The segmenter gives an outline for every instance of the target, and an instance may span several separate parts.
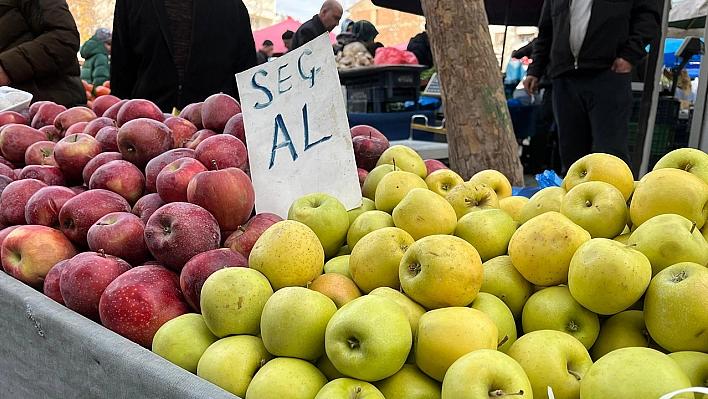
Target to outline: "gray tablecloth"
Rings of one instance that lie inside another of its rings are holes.
[[[83,317],[0,271],[0,399],[59,399],[82,398],[130,399],[185,398],[234,399],[238,397],[178,367],[134,343]]]

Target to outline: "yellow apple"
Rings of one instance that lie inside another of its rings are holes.
[[[606,354],[618,349],[628,347],[648,347],[649,343],[649,335],[645,325],[643,312],[640,310],[627,310],[614,315],[608,319],[601,325],[600,332],[596,341],[590,349],[591,358],[596,361]]]
[[[451,189],[460,184],[464,183],[464,180],[455,172],[449,169],[439,169],[428,175],[425,179],[428,189],[443,197],[444,199]]]
[[[350,272],[354,281],[363,292],[367,293],[378,287],[390,287],[396,289],[400,288],[399,275],[399,265],[408,248],[414,243],[414,239],[404,230],[394,227],[389,227],[373,231],[362,238],[357,244],[351,254],[349,264]]]
[[[361,296],[361,292],[354,282],[354,281],[347,277],[339,274],[333,273],[327,274],[327,273],[317,277],[309,286],[311,290],[319,292],[325,295],[333,301],[338,309],[345,304]]]
[[[414,188],[402,199],[394,209],[392,214],[395,226],[406,231],[416,240],[428,236],[436,234],[452,234],[455,230],[457,219],[455,211],[451,205],[442,197],[427,189],[418,188]]]
[[[358,216],[367,211],[376,210],[375,203],[373,200],[363,196],[362,201],[362,206],[352,209],[347,212],[349,219],[349,225],[351,226],[354,221]]]
[[[161,326],[157,331],[153,339],[152,347],[152,351],[162,357],[192,373],[196,373],[199,360],[208,347],[219,339],[208,329],[201,314],[188,313],[170,320]]]
[[[708,183],[708,154],[700,150],[692,148],[679,148],[664,155],[655,165],[653,170],[656,170],[666,168],[672,168],[684,170],[697,176]]]
[[[498,256],[506,254],[509,242],[516,229],[516,223],[507,213],[500,209],[487,209],[469,213],[460,218],[454,231],[454,235],[463,239],[472,245],[478,252],[483,262]]]
[[[498,348],[498,350],[506,353],[512,345],[517,339],[517,330],[514,318],[511,312],[504,302],[492,294],[480,292],[470,306],[471,308],[479,310],[483,312],[493,320],[498,329],[498,342],[502,344]]]
[[[320,241],[325,252],[325,258],[332,258],[340,249],[346,239],[347,232],[349,228],[349,217],[346,209],[342,203],[337,199],[330,195],[322,193],[312,193],[299,198],[292,203],[288,212],[288,219],[300,222],[308,226],[317,236]]]
[[[537,216],[547,212],[560,212],[561,204],[567,192],[564,188],[558,187],[547,187],[534,194],[524,206],[521,210],[518,222],[523,224]]]
[[[385,297],[397,303],[402,309],[406,315],[410,324],[412,334],[414,341],[417,334],[418,324],[420,317],[426,312],[424,308],[401,292],[388,287],[380,287],[371,291],[368,295],[377,295]]]
[[[509,308],[512,313],[515,320],[520,320],[522,315],[523,308],[526,302],[535,291],[533,284],[524,279],[522,275],[517,271],[508,255],[504,255],[489,260],[483,263],[484,276],[480,291],[492,294],[501,299]]]
[[[389,164],[385,164],[376,167],[368,174],[362,186],[362,195],[367,198],[371,200],[375,200],[375,195],[376,189],[379,183],[383,176],[395,170],[397,171],[402,169]]]
[[[402,369],[392,376],[380,381],[373,383],[379,389],[386,399],[440,399],[442,386],[439,382],[431,378],[421,371],[414,364],[405,364]]]
[[[326,377],[313,365],[305,360],[285,357],[280,357],[270,361],[260,368],[253,378],[246,391],[245,399],[280,399],[286,397],[290,399],[309,399],[314,398],[324,385],[328,382]]]
[[[383,211],[377,210],[371,210],[363,213],[358,217],[354,221],[349,228],[347,235],[347,244],[349,248],[353,249],[358,241],[364,236],[372,231],[386,227],[393,227],[395,226],[391,215]]]
[[[340,255],[329,260],[325,263],[324,268],[324,274],[333,273],[342,275],[351,279],[351,273],[350,275],[349,265],[350,255]]]
[[[531,384],[522,367],[514,360],[502,352],[488,349],[480,349],[462,356],[448,370],[443,383],[441,399],[476,399],[498,397],[511,397],[521,399],[534,399],[534,393]]]
[[[487,184],[495,191],[500,201],[501,200],[510,197],[512,194],[512,187],[509,181],[504,174],[496,170],[488,169],[476,173],[469,181],[474,182]]]
[[[567,192],[562,202],[560,212],[572,221],[590,233],[592,238],[613,238],[620,234],[626,226],[629,211],[622,193],[611,184],[599,181],[590,181],[576,186]]]
[[[499,208],[499,200],[494,190],[489,186],[483,183],[467,182],[456,186],[447,194],[446,199],[453,207],[456,213],[458,219],[468,213],[473,212],[478,210]]]
[[[570,190],[574,187],[584,182],[591,181],[602,181],[611,184],[621,191],[626,201],[630,198],[634,187],[634,178],[631,170],[627,164],[619,158],[610,154],[600,153],[594,153],[582,157],[571,165],[567,172],[562,185],[566,190]]]
[[[376,209],[391,213],[396,206],[412,189],[417,188],[428,189],[424,180],[415,174],[403,171],[395,171],[385,175],[381,180],[376,188],[375,199]]]
[[[499,202],[500,208],[506,212],[512,217],[515,222],[520,222],[521,212],[524,206],[528,203],[529,199],[525,197],[521,196],[512,196],[500,200]]]
[[[394,145],[385,150],[381,155],[377,163],[377,167],[384,164],[392,164],[404,171],[413,173],[424,179],[427,175],[427,168],[423,160],[417,152],[409,147],[401,145]]]
[[[668,354],[668,356],[678,363],[681,368],[691,380],[692,386],[697,387],[708,387],[708,354],[706,353],[691,351],[681,351]],[[695,395],[696,399],[706,399],[708,396],[697,393]]]

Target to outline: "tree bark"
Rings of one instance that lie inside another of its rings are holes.
[[[466,180],[480,170],[495,169],[503,173],[514,186],[523,186],[523,171],[518,154],[518,148],[511,121],[502,84],[502,77],[497,63],[488,29],[488,21],[483,0],[421,0],[442,93],[442,99],[445,110],[447,136],[451,168]]]

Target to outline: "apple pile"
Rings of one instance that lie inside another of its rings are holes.
[[[557,398],[653,398],[708,381],[708,226],[708,154],[686,148],[669,153],[638,183],[622,160],[608,154],[591,154],[572,165],[561,186],[543,189],[529,199],[513,195],[507,178],[495,170],[480,171],[467,181],[438,161],[424,160],[408,146],[391,146],[385,136],[369,125],[351,128],[364,205],[349,211],[333,196],[315,192],[292,203],[286,221],[271,213],[253,214],[255,194],[248,173],[248,160],[240,104],[229,96],[218,94],[184,108],[179,116],[165,115],[151,101],[99,96],[91,108],[67,108],[48,102],[32,104],[29,117],[9,112],[0,114],[0,260],[4,271],[72,309],[232,393],[244,398],[488,398],[495,397],[546,398],[549,385]]]

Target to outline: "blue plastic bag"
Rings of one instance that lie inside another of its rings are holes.
[[[541,189],[549,187],[561,187],[563,179],[558,176],[553,170],[546,170],[541,174],[536,174],[536,181],[538,182]]]

